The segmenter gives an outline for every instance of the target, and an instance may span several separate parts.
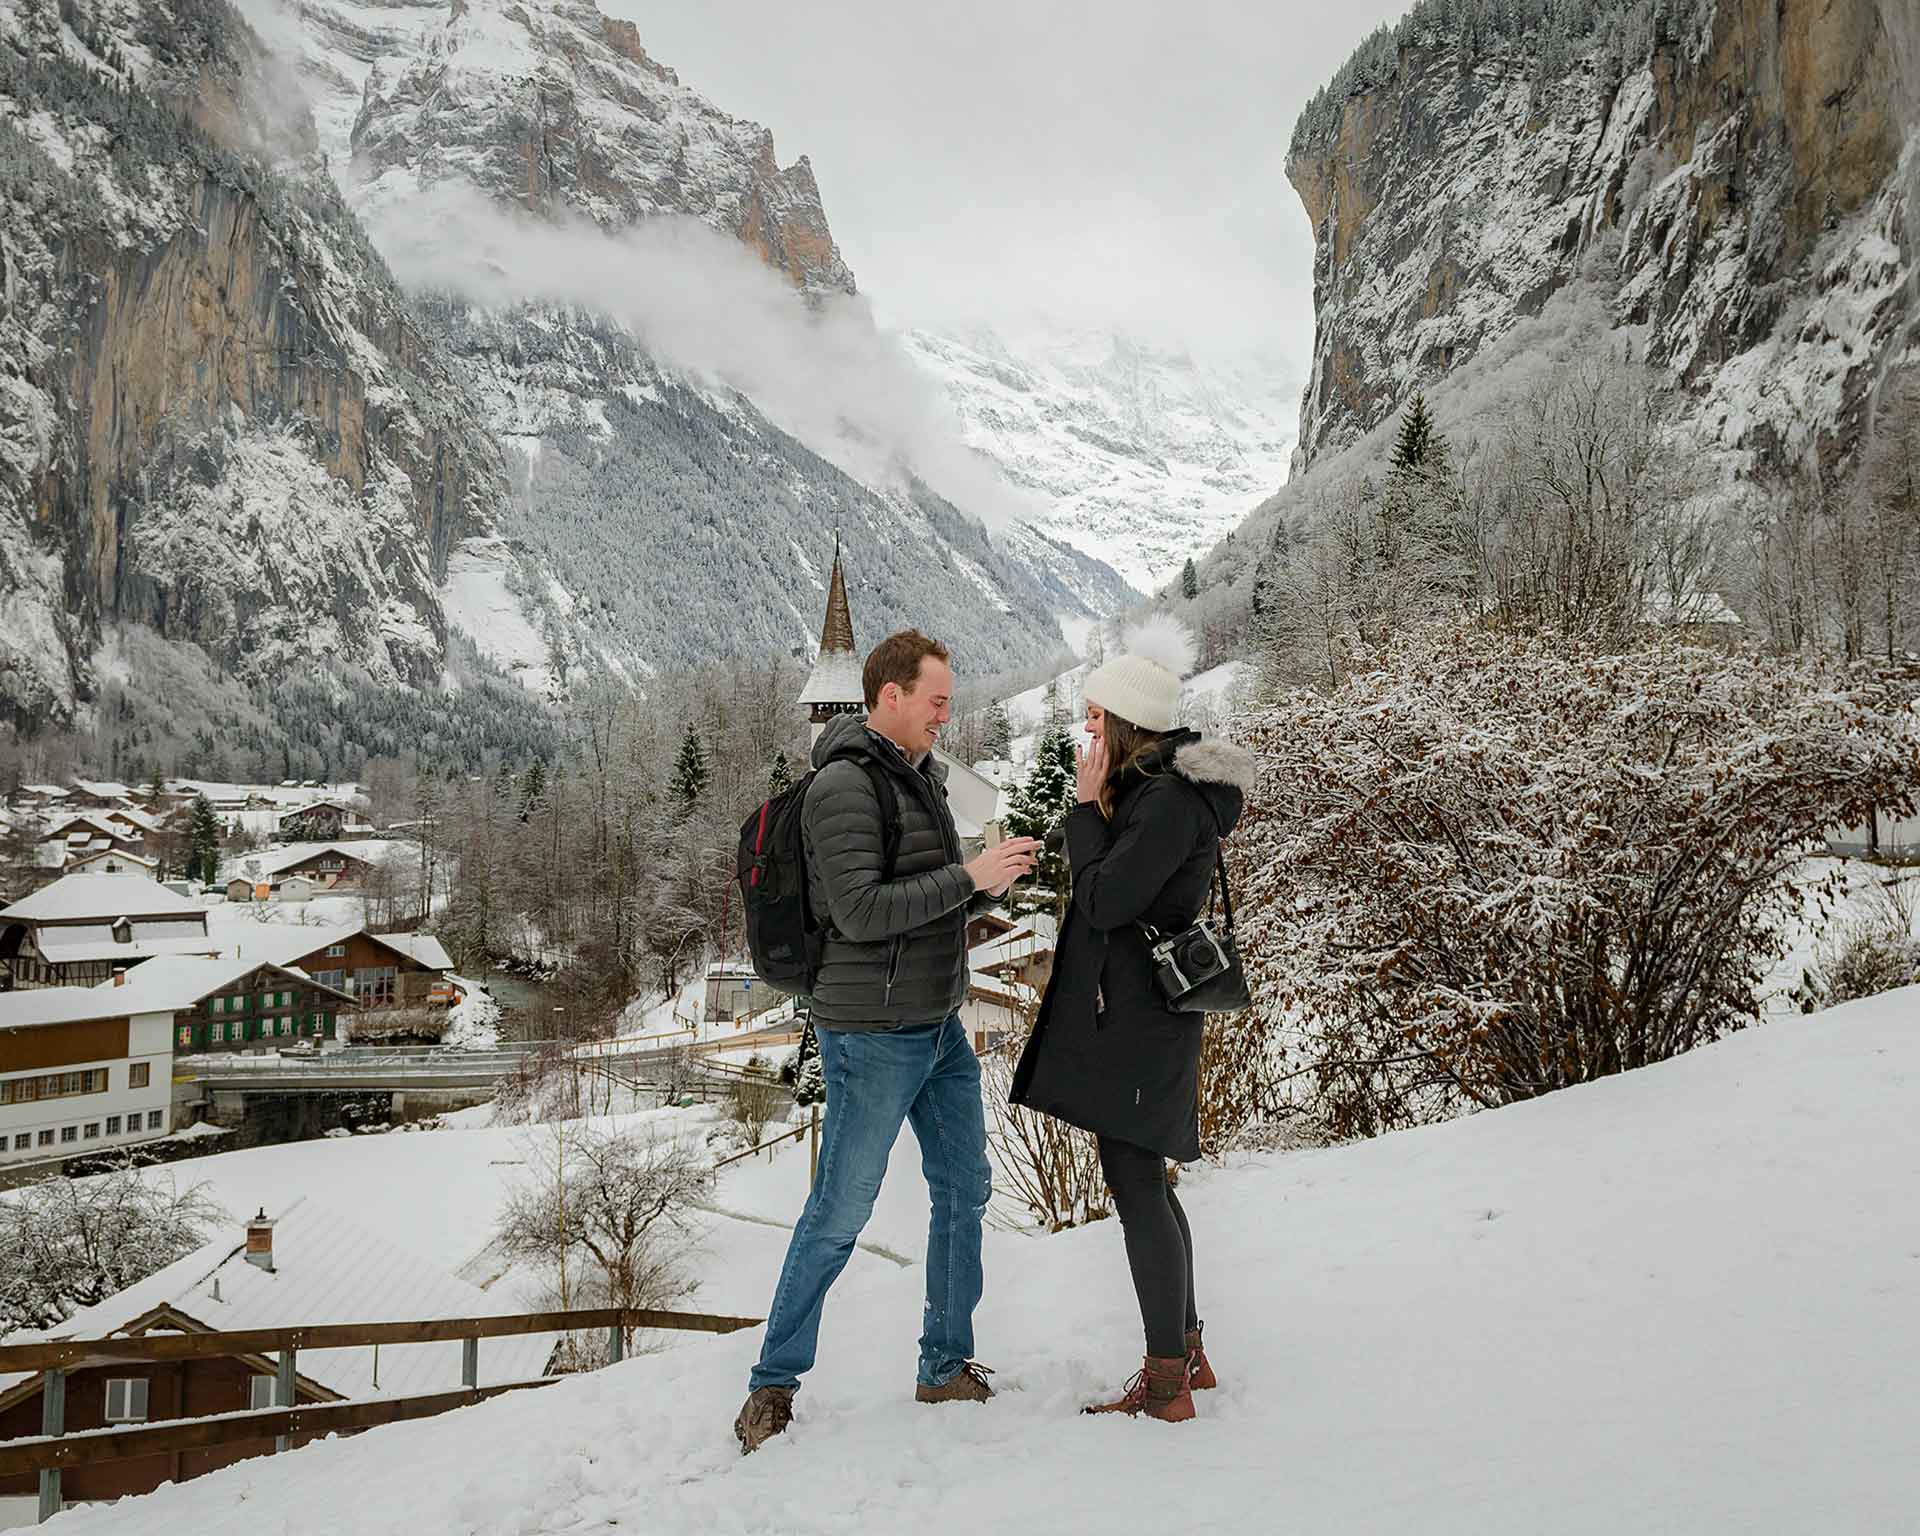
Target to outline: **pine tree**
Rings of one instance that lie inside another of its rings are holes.
[[[524,824],[543,806],[546,793],[546,768],[543,757],[535,756],[522,777],[519,816],[519,820]]]
[[[794,781],[790,764],[785,750],[777,752],[769,772],[768,785],[768,799],[775,798],[791,786]]]
[[[220,826],[210,803],[204,795],[197,795],[192,803],[189,837],[188,877],[200,880],[204,884],[212,884],[217,874],[221,836]]]
[[[1063,725],[1053,724],[1047,727],[1039,740],[1028,776],[1013,791],[1004,825],[1007,835],[1044,838],[1071,813],[1078,797],[1073,746]],[[1038,855],[1032,878],[1015,884],[1007,899],[1015,911],[1047,910],[1062,917],[1070,891],[1070,872],[1063,853],[1043,851]]]
[[[1198,597],[1199,589],[1197,573],[1192,557],[1188,557],[1184,563],[1181,575],[1181,592],[1183,598],[1190,601]]]
[[[1445,438],[1436,430],[1422,393],[1416,392],[1403,414],[1399,436],[1391,457],[1391,473],[1397,477],[1433,472],[1443,462],[1446,450]]]
[[[693,725],[688,725],[669,784],[670,792],[684,811],[690,811],[707,787],[709,771],[704,751]]]
[[[1011,751],[1012,731],[1011,722],[1003,702],[996,701],[988,707],[982,749],[985,757],[994,760],[1005,760]]]

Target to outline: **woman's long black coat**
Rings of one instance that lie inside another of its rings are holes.
[[[1057,942],[1054,965],[1033,1031],[1014,1076],[1010,1101],[1182,1162],[1199,1158],[1198,1075],[1203,1015],[1169,1010],[1154,981],[1148,941],[1137,924],[1144,922],[1166,935],[1187,927],[1206,906],[1219,841],[1236,823],[1253,779],[1254,761],[1243,749],[1183,731],[1171,734],[1117,785],[1111,823],[1094,804],[1078,805],[1066,824],[1066,845],[1072,872],[1072,901]]]

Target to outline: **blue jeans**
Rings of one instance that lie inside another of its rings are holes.
[[[982,1293],[981,1231],[991,1187],[978,1063],[957,1014],[937,1024],[861,1032],[817,1031],[828,1101],[815,1183],[793,1232],[767,1320],[760,1359],[750,1376],[750,1387],[794,1386],[815,1361],[820,1320],[827,1292],[847,1263],[872,1210],[903,1120],[913,1124],[931,1197],[924,1312],[917,1381],[935,1387],[955,1375],[973,1354],[972,1315]]]

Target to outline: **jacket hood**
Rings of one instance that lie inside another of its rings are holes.
[[[837,759],[863,757],[891,765],[904,772],[912,772],[916,768],[898,746],[869,729],[864,714],[837,715],[828,722],[812,749],[810,759],[812,766],[818,769]],[[944,782],[947,770],[935,754],[931,753],[919,767],[938,782]]]
[[[1182,729],[1168,734],[1141,763],[1142,774],[1173,772],[1191,782],[1200,792],[1213,815],[1220,837],[1225,837],[1237,823],[1258,774],[1258,762],[1248,750],[1225,740],[1204,738],[1192,730]]]

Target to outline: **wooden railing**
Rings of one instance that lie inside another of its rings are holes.
[[[44,1371],[42,1435],[0,1442],[0,1478],[39,1472],[39,1519],[43,1521],[62,1507],[61,1470],[134,1457],[203,1449],[273,1437],[276,1451],[285,1451],[295,1437],[350,1431],[434,1415],[509,1391],[552,1384],[553,1376],[480,1387],[477,1380],[480,1339],[607,1328],[609,1362],[624,1359],[626,1333],[636,1329],[671,1329],[726,1333],[759,1325],[761,1319],[646,1309],[602,1308],[404,1322],[332,1324],[200,1333],[161,1333],[0,1346],[0,1372]],[[69,1371],[116,1365],[163,1363],[247,1355],[277,1355],[276,1407],[127,1427],[64,1433],[66,1378]],[[294,1405],[298,1351],[389,1344],[457,1342],[464,1343],[461,1389],[404,1397]]]

